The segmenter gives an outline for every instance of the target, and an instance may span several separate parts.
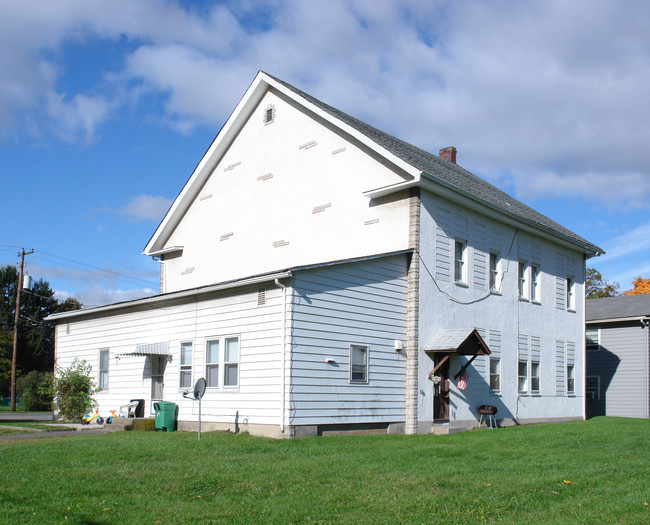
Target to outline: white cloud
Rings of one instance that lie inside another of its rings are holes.
[[[126,205],[118,210],[114,210],[116,213],[125,217],[130,221],[134,222],[151,221],[161,221],[174,200],[157,195],[151,195],[141,194],[141,195],[130,197]]]
[[[11,133],[23,120],[37,130],[44,127],[18,116],[35,111],[45,116],[50,133],[63,133],[68,140],[89,139],[133,93],[163,94],[165,118],[171,127],[186,133],[201,125],[219,128],[259,68],[265,70],[370,123],[434,152],[446,145],[457,145],[461,164],[497,180],[507,168],[520,195],[542,197],[579,195],[609,207],[645,207],[650,200],[650,158],[645,151],[650,139],[650,107],[647,103],[647,87],[650,81],[650,12],[644,0],[630,0],[623,8],[615,1],[559,0],[512,2],[508,0],[441,2],[338,0],[318,4],[297,0],[223,3],[209,7],[187,6],[171,1],[134,2],[126,0],[102,3],[73,0],[19,2],[0,0],[4,17],[0,20],[0,132]],[[127,37],[123,70],[106,71],[87,92],[65,93],[60,87],[66,42],[82,43],[91,38],[118,40]]]
[[[604,263],[616,259],[629,256],[631,254],[643,251],[650,251],[650,221],[638,226],[631,230],[613,238],[606,242],[603,247],[607,253],[599,259]]]

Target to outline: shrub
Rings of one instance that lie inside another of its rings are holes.
[[[51,373],[33,370],[26,375],[17,379],[16,386],[17,397],[21,399],[21,406],[23,410],[30,411],[44,411],[52,409],[53,399],[53,395],[52,386],[53,378]]]
[[[89,413],[96,404],[92,396],[97,391],[95,387],[93,379],[90,377],[91,367],[85,360],[80,361],[76,358],[68,369],[63,369],[57,366],[55,381],[55,403],[61,419],[78,422],[85,414]]]

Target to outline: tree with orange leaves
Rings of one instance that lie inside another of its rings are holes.
[[[644,279],[639,276],[632,283],[633,289],[624,292],[624,295],[629,295],[646,294],[650,293],[650,278]]]

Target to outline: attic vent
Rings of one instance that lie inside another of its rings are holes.
[[[230,171],[241,164],[241,161],[239,161],[228,165],[225,169],[224,167],[224,172],[226,171]]]
[[[364,222],[364,225],[368,225],[377,224],[379,221],[379,219],[371,219],[373,220],[368,220]]]
[[[192,273],[195,269],[195,267],[191,267],[181,272],[181,275],[186,275]]]
[[[281,240],[273,242],[273,247],[275,247],[275,248],[284,246],[289,245],[289,241]]]
[[[274,105],[269,105],[264,111],[263,123],[266,125],[274,122],[276,112],[275,107]]]
[[[314,214],[319,213],[324,211],[328,208],[331,207],[331,203],[327,203],[327,204],[320,205],[315,207],[314,208],[312,212]]]
[[[257,305],[259,306],[266,305],[266,289],[264,288],[259,288],[257,291]]]
[[[270,179],[273,178],[273,174],[272,173],[268,173],[257,177],[257,180],[260,181],[265,181]]]
[[[229,239],[235,234],[232,232],[228,232],[230,233],[222,234],[220,237],[220,241],[224,241]]]
[[[206,194],[208,195],[204,195],[200,197],[200,201],[202,201],[208,199],[212,197],[212,194]]]
[[[316,146],[317,144],[318,143],[314,140],[311,141],[306,143],[305,143],[299,146],[299,149],[309,149]]]
[[[346,151],[346,147],[343,147],[333,150],[331,154],[334,155],[341,153]]]

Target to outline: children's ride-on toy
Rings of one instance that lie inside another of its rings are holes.
[[[84,415],[81,420],[81,425],[86,425],[90,424],[93,420],[98,424],[103,424],[104,420],[99,414],[98,410],[96,409],[94,414],[90,415]]]

